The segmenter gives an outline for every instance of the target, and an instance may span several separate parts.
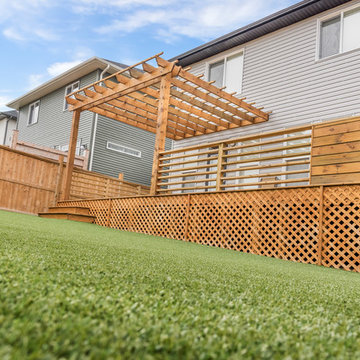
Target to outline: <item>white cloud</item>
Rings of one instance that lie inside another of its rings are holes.
[[[12,99],[11,97],[4,95],[0,95],[0,111],[5,111],[10,110],[7,106],[6,108],[6,104],[10,102]]]
[[[139,7],[156,7],[167,6],[177,2],[174,0],[74,0],[72,8],[74,12],[84,14],[89,14],[94,12],[111,13],[115,10],[129,10]]]
[[[47,10],[57,5],[55,1],[41,0],[14,0],[8,1],[0,0],[0,25],[3,24],[7,27],[2,30],[3,35],[10,40],[21,41],[36,40],[40,39],[41,40],[52,41],[58,39],[58,35],[55,34],[54,29],[52,29],[46,24],[51,20],[45,15]]]
[[[143,6],[140,9],[134,5],[132,11],[125,11],[122,15],[120,19],[115,19],[108,24],[96,28],[95,31],[101,34],[127,34],[151,25],[155,25],[154,36],[169,42],[173,41],[179,36],[184,36],[206,40],[223,34],[229,31],[234,30],[274,11],[287,5],[287,1],[265,0],[260,0],[256,1],[250,0],[229,0],[220,2],[217,0],[209,0],[205,2],[202,0],[187,0],[157,7]],[[113,0],[111,5],[116,6],[117,1]],[[98,3],[102,0],[89,0]],[[139,1],[146,5],[147,0]]]
[[[45,75],[43,74],[30,74],[28,78],[28,83],[27,90],[30,90],[35,88],[39,86],[44,81]]]
[[[75,61],[61,62],[57,62],[51,65],[47,68],[47,72],[50,76],[54,77],[68,70],[73,67],[74,67],[82,62],[81,60],[73,60]]]
[[[56,62],[48,66],[45,73],[39,74],[33,74],[29,75],[28,80],[28,85],[25,90],[30,90],[35,88],[43,83],[49,79],[57,76],[76,66],[85,60],[93,56],[93,52],[91,49],[84,47],[79,48],[75,49],[72,56],[73,60],[61,62]]]

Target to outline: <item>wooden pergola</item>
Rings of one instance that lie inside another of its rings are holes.
[[[213,83],[202,80],[203,75],[196,76],[188,72],[189,68],[184,68],[162,58],[160,53],[111,75],[70,94],[66,98],[73,115],[63,197],[65,199],[69,198],[80,116],[81,112],[87,110],[151,132],[156,133],[151,185],[151,194],[155,196],[160,152],[164,151],[166,137],[174,140],[178,140],[258,123],[268,120],[269,114],[254,106],[254,104],[245,102],[245,98],[239,98],[221,88],[215,87]],[[157,67],[148,63],[155,60]]]

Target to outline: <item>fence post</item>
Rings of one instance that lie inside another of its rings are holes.
[[[81,167],[85,170],[88,170],[88,166],[89,158],[90,151],[87,149],[84,150],[84,154],[83,158],[84,156],[83,167]]]
[[[12,139],[11,148],[16,149],[18,141],[19,130],[13,130],[12,137]]]
[[[218,148],[218,152],[217,167],[216,187],[216,191],[221,191],[222,179],[221,181],[222,173],[222,169],[223,153],[223,149],[224,145],[225,144],[221,143]]]
[[[62,189],[62,183],[64,167],[64,155],[59,155],[58,164],[58,170],[56,179],[56,183],[54,199],[54,205],[56,206],[57,203],[61,195]]]
[[[191,196],[189,193],[187,196],[187,197],[186,215],[185,216],[185,229],[184,240],[187,241],[188,241],[188,232],[190,216],[190,210],[191,200]]]
[[[112,208],[112,199],[109,199],[108,210],[106,223],[106,227],[110,227],[111,212]]]
[[[119,196],[123,195],[122,194],[122,188],[124,175],[123,173],[119,173],[118,176],[119,182],[120,180],[120,185]]]
[[[137,188],[137,194],[140,195],[142,194],[142,189],[140,184]]]
[[[324,186],[320,186],[320,196],[319,215],[319,225],[318,244],[318,259],[317,263],[318,265],[322,265],[322,259],[323,231],[323,218],[324,198]]]
[[[108,197],[109,195],[110,179],[108,179],[110,178],[106,179],[106,184],[104,190],[104,197]]]

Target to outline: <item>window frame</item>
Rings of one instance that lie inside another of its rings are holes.
[[[38,123],[39,116],[40,104],[40,100],[38,100],[34,102],[29,105],[27,121],[27,126],[31,126],[34,125]],[[37,114],[36,121],[35,121],[31,123],[30,122],[31,107],[34,106],[34,109],[37,103],[38,103],[38,107],[39,109]]]
[[[76,85],[79,87],[76,89],[80,89],[80,80],[78,80],[66,86],[65,87],[64,100],[63,109],[64,113],[66,111],[68,111],[67,105],[68,107],[68,105],[66,101],[67,91],[67,90],[70,86],[72,91],[69,94],[75,91],[74,89],[73,91],[74,85]]]
[[[316,43],[316,47],[315,60],[316,62],[323,61],[327,59],[331,59],[340,55],[360,50],[360,47],[354,49],[343,51],[343,41],[344,19],[344,15],[345,13],[353,11],[357,9],[360,11],[360,4],[358,3],[344,9],[336,11],[324,16],[317,19]],[[326,21],[330,20],[340,15],[340,35],[339,52],[336,54],[321,58],[320,56],[321,36],[321,24]]]
[[[142,158],[142,152],[139,150],[132,148],[131,148],[127,146],[116,143],[112,141],[107,141],[106,144],[106,149],[108,150],[117,152],[122,154],[125,155],[131,156],[137,158]],[[111,148],[109,148],[109,143],[128,149],[132,151],[137,152],[140,154],[138,155],[132,154]]]
[[[224,83],[225,78],[226,80],[226,59],[235,55],[242,54],[242,65],[241,82],[239,91],[237,91],[235,95],[243,94],[242,93],[243,89],[244,69],[245,48],[245,47],[242,48],[237,50],[220,56],[217,56],[210,60],[205,63],[205,68],[206,80],[210,82],[210,67],[211,65],[221,61],[224,60],[224,70],[223,81],[222,86],[225,86]]]

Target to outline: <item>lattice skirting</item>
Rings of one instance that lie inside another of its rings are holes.
[[[360,185],[345,185],[343,186],[325,186],[229,192],[145,197],[140,197],[94,200],[68,201],[59,203],[58,206],[76,205],[89,207],[92,215],[96,216],[96,224],[122,230],[155,235],[170,238],[288,260],[360,272]]]

